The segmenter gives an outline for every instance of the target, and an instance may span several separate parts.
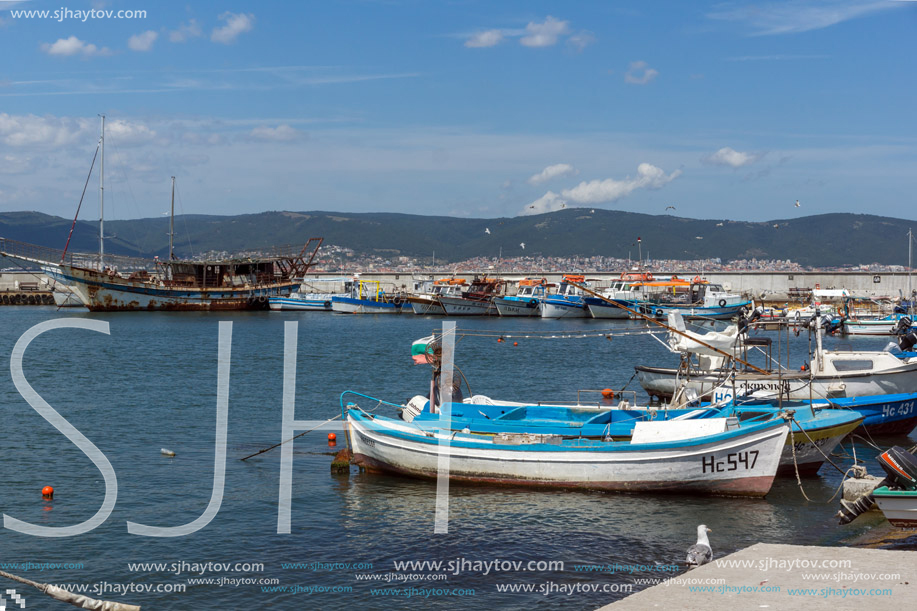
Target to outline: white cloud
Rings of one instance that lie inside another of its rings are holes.
[[[498,29],[493,29],[474,34],[465,42],[465,46],[471,48],[480,48],[491,47],[496,45],[503,41],[504,37],[503,32]]]
[[[225,44],[233,44],[240,34],[253,30],[254,24],[254,15],[249,13],[237,13],[226,12],[219,16],[220,20],[226,21],[226,25],[213,30],[211,36],[211,41]]]
[[[138,51],[150,51],[152,48],[154,43],[158,37],[158,32],[151,30],[139,34],[131,36],[128,41],[128,46],[131,50]]]
[[[75,119],[51,117],[41,117],[34,115],[11,115],[4,113],[0,113],[0,142],[10,147],[27,147],[59,149],[73,144],[85,138],[88,143],[92,137],[89,132],[90,122],[85,119]]]
[[[649,163],[641,163],[638,167],[636,176],[618,180],[610,178],[602,180],[584,181],[570,189],[564,189],[559,195],[549,190],[545,195],[528,205],[521,213],[525,214],[538,214],[564,208],[569,202],[592,205],[611,202],[626,196],[638,189],[659,189],[681,175],[681,170],[677,170],[668,175],[661,169]]]
[[[118,119],[108,119],[105,124],[106,136],[111,136],[117,146],[131,146],[146,143],[154,139],[157,133],[145,124]]]
[[[644,85],[651,81],[658,75],[658,71],[649,67],[645,61],[636,61],[631,63],[625,77],[625,83]]]
[[[202,30],[193,17],[187,24],[182,24],[176,29],[169,32],[169,40],[173,43],[181,43],[193,38],[202,36]]]
[[[520,39],[520,43],[525,46],[532,47],[544,47],[556,45],[559,36],[569,34],[569,22],[565,21],[560,21],[549,15],[543,23],[530,22],[526,27],[527,35]]]
[[[564,207],[566,203],[559,195],[551,191],[547,191],[544,195],[527,206],[522,212],[523,215],[528,215],[541,214],[558,210]]]
[[[286,124],[282,124],[274,128],[263,126],[259,126],[252,129],[249,133],[249,137],[256,140],[280,142],[287,142],[296,140],[304,136],[302,132]]]
[[[566,164],[555,164],[545,168],[540,172],[530,177],[527,181],[529,184],[538,185],[556,178],[573,176],[579,173],[572,165]]]
[[[55,56],[66,56],[81,55],[85,57],[111,55],[111,50],[106,47],[98,48],[96,45],[82,41],[75,36],[70,36],[69,38],[63,39],[59,39],[52,44],[48,43],[43,43],[40,48],[47,54]]]
[[[737,151],[730,147],[724,147],[713,153],[703,157],[702,162],[710,165],[729,166],[727,167],[737,168],[749,165],[759,160],[763,156],[760,154],[743,152]]]
[[[901,2],[849,0],[799,0],[789,3],[735,3],[724,5],[722,9],[707,15],[709,18],[746,24],[755,30],[754,35],[769,35],[797,33],[826,28],[839,23],[880,11],[907,6],[910,2]]]
[[[578,52],[581,52],[587,46],[595,42],[596,38],[592,32],[585,30],[583,30],[571,36],[567,40],[567,44]]]

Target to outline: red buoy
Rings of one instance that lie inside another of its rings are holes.
[[[336,441],[336,434],[334,433],[329,433],[327,438],[329,442],[333,442]]]
[[[610,399],[614,398],[614,392],[612,389],[606,388],[601,391],[602,396],[605,398]]]
[[[514,346],[518,346],[518,342],[515,342],[514,340],[513,344]]]
[[[45,486],[42,490],[42,495],[44,499],[51,500],[53,497],[54,491],[53,487],[49,486]]]

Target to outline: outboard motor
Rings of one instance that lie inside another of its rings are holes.
[[[832,320],[825,319],[823,325],[824,330],[828,335],[832,335],[839,331],[843,328],[845,317],[842,317]]]
[[[749,313],[747,312],[739,319],[738,326],[738,333],[741,334],[746,332],[751,324],[761,318],[764,310],[763,306],[758,306]]]
[[[912,322],[909,317],[902,317],[898,322],[894,330],[894,334],[898,336],[898,347],[904,352],[909,352],[917,343],[917,331],[911,330]]]
[[[877,461],[886,473],[886,478],[879,482],[876,488],[886,486],[892,489],[911,490],[917,490],[917,458],[899,446],[895,446],[877,457]],[[872,507],[874,501],[873,492],[863,495],[853,502],[841,500],[841,508],[837,515],[840,525],[848,524]]]

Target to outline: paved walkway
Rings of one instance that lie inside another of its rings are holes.
[[[669,585],[662,583],[606,606],[602,610],[616,611],[641,609],[727,611],[750,609],[803,609],[807,611],[857,609],[905,611],[917,607],[917,551],[900,551],[841,547],[818,547],[760,543],[674,577]]]

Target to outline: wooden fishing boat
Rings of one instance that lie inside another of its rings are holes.
[[[370,471],[390,472],[420,478],[437,478],[440,453],[449,456],[448,474],[451,480],[470,483],[594,489],[633,492],[664,492],[735,496],[764,496],[770,490],[789,428],[783,420],[741,425],[737,419],[721,418],[698,421],[637,422],[631,441],[599,440],[567,437],[562,435],[513,433],[485,434],[453,431],[447,426],[411,422],[365,412],[354,403],[345,407],[348,439],[353,452],[353,462]]]

